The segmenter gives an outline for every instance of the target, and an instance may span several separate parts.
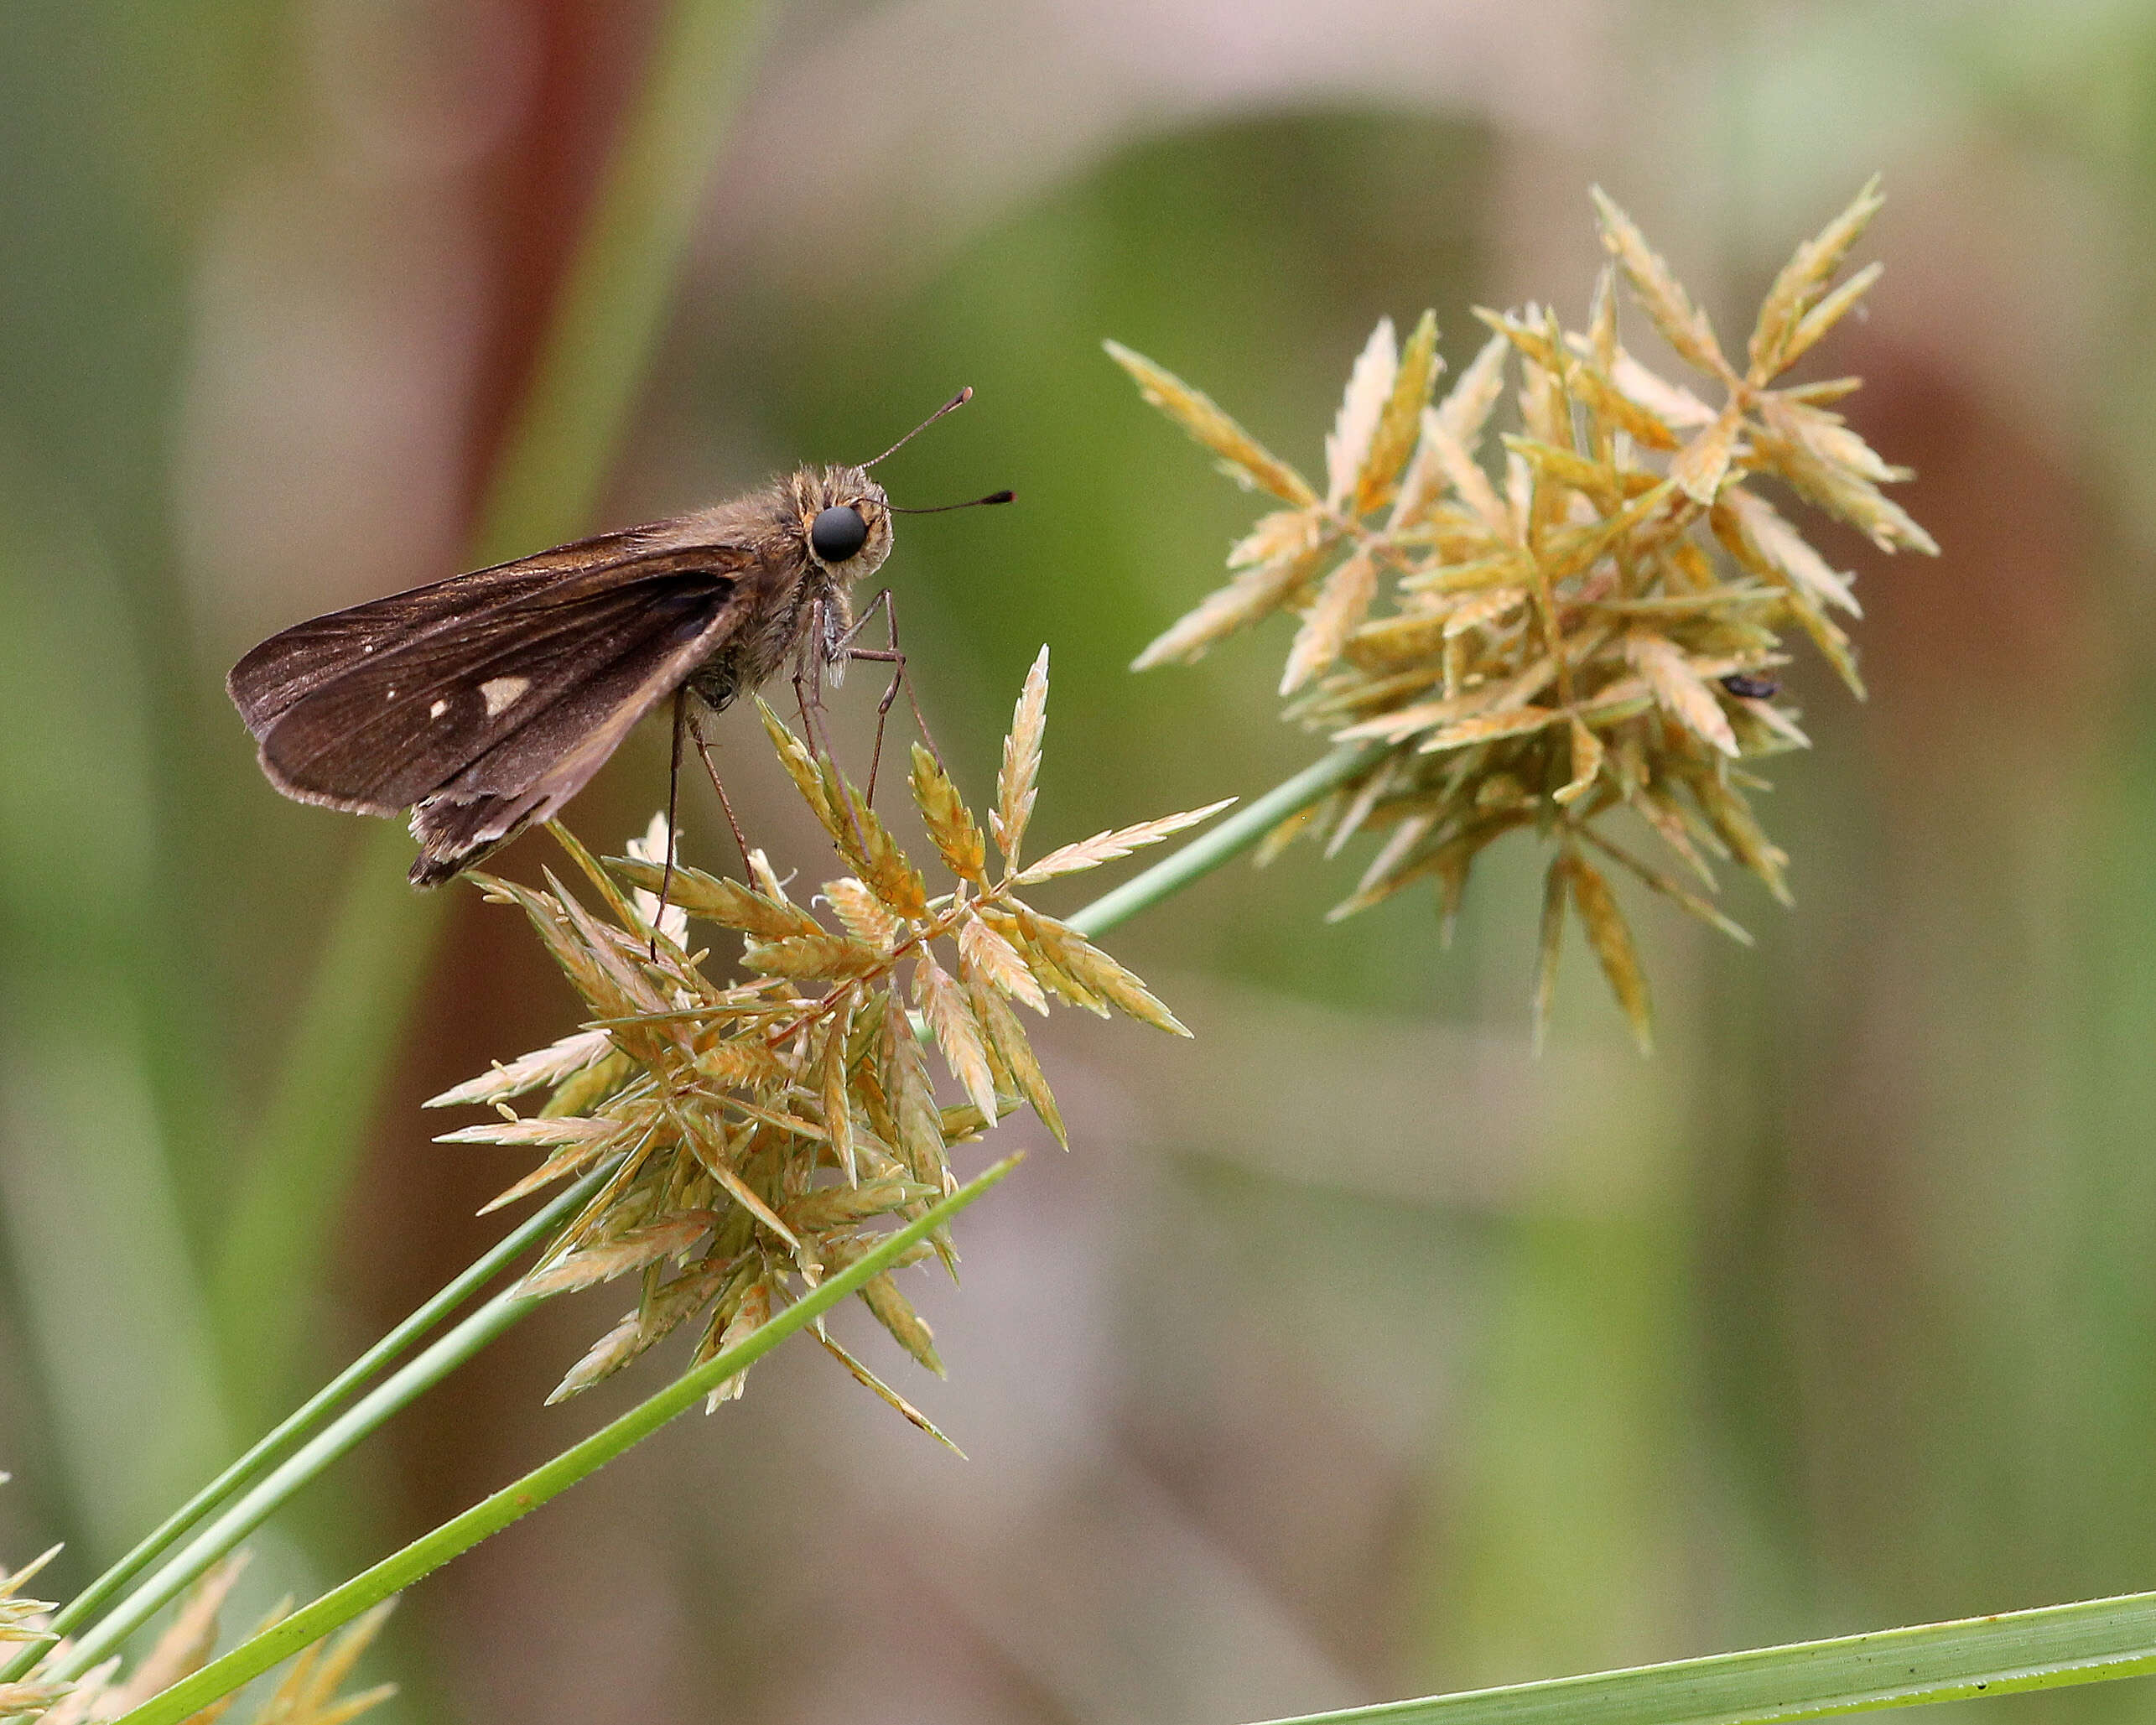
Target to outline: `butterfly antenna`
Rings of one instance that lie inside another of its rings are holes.
[[[862,464],[864,470],[874,467],[936,421],[968,403],[972,398],[973,390],[969,386],[963,388],[953,397],[872,460]]]
[[[949,505],[907,508],[891,506],[891,512],[919,514],[941,512],[974,507],[1007,504],[1015,501],[1015,491],[1004,490],[980,498]]]

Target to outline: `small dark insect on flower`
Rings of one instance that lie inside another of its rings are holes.
[[[1770,699],[1779,694],[1781,685],[1778,678],[1733,673],[1719,678],[1722,688],[1733,697],[1754,699]]]
[[[855,620],[851,589],[881,566],[892,544],[892,516],[898,511],[867,472],[914,434],[861,466],[804,467],[737,498],[674,520],[610,533],[334,613],[290,627],[253,649],[229,673],[228,692],[258,743],[261,766],[276,788],[299,801],[382,817],[408,808],[420,851],[409,875],[416,886],[437,886],[560,808],[593,777],[645,713],[673,696],[676,771],[684,725],[703,743],[687,694],[715,712],[790,662],[804,714],[815,712],[823,677],[836,684],[852,658],[902,664],[887,589]],[[880,605],[885,609],[889,647],[870,650],[854,644]],[[915,431],[971,398],[963,390]],[[900,684],[896,677],[879,712],[887,712]],[[1006,503],[1007,491],[977,501]]]

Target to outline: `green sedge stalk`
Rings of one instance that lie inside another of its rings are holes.
[[[251,1485],[348,1404],[361,1388],[528,1249],[542,1240],[596,1190],[609,1171],[601,1168],[584,1177],[541,1208],[409,1315],[220,1474],[54,1615],[44,1638],[27,1646],[0,1672],[0,1682],[18,1680],[36,1660],[39,1648],[87,1623],[183,1536],[236,1494]]]
[[[1281,822],[1307,808],[1366,766],[1381,751],[1369,745],[1341,746],[1191,841],[1065,920],[1087,938],[1104,933],[1169,896],[1256,844]]]
[[[1888,1630],[1274,1721],[1270,1725],[1754,1725],[2104,1681],[2156,1672],[2156,1593],[2142,1593]]]
[[[575,1483],[680,1415],[796,1332],[814,1322],[986,1192],[1017,1166],[1015,1156],[996,1163],[756,1330],[582,1442],[122,1716],[121,1725],[174,1725],[405,1587]]]

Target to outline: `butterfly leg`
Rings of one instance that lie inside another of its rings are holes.
[[[656,964],[658,933],[667,907],[678,848],[678,796],[689,691],[685,684],[676,690],[673,701],[668,795],[666,814],[667,848],[657,905],[652,917],[647,956]]]
[[[820,599],[813,602],[811,630],[804,638],[806,643],[797,660],[792,682],[811,755],[819,753],[829,767],[832,783],[846,814],[859,854],[866,855],[866,838],[830,739],[822,694],[822,674],[827,660],[813,644],[829,639],[824,607]]]
[[[844,658],[888,663],[895,667],[891,681],[878,704],[876,729],[867,795],[872,807],[888,714],[902,687],[905,691],[918,730],[931,753],[941,766],[943,758],[929,730],[907,670],[907,657],[900,647],[894,594],[888,587],[879,592],[836,645],[836,655]],[[883,611],[887,631],[887,649],[861,649],[853,644],[880,609]]]
[[[753,866],[749,860],[749,848],[716,768],[711,748],[705,738],[696,714],[692,709],[686,719],[689,732],[720,799],[725,814],[740,849],[745,867],[745,879],[752,878]]]

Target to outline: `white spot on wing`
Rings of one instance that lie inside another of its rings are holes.
[[[429,719],[439,719],[448,709],[449,704],[446,699],[438,699],[429,707]]]
[[[489,717],[496,716],[518,700],[530,688],[530,679],[521,676],[507,676],[488,680],[479,687],[486,703],[486,713]]]

